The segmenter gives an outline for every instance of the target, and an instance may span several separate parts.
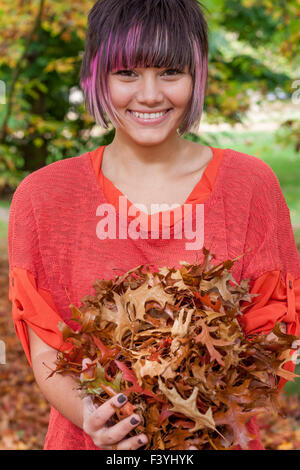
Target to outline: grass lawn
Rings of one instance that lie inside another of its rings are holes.
[[[5,222],[0,220],[0,240],[3,240],[7,238],[8,226],[9,225]]]
[[[0,219],[0,241],[5,241],[7,238],[8,227],[8,223],[4,220],[1,219],[1,216]],[[0,211],[3,207],[3,209],[9,209],[10,205],[10,202],[5,200],[0,200]]]
[[[0,200],[0,208],[9,208],[10,206],[10,202],[5,200]]]

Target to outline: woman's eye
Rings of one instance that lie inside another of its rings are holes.
[[[127,70],[123,69],[125,70],[120,70],[116,72],[116,75],[118,75],[126,77],[131,77],[132,75],[130,74],[134,74],[136,73],[132,70]],[[172,76],[180,74],[184,73],[183,72],[183,71],[179,69],[167,69],[162,73],[163,75],[167,73],[168,74]]]
[[[172,73],[170,74],[172,75],[177,74],[181,74],[182,72],[181,70],[177,69],[169,69],[167,70],[163,73],[167,73],[174,72]]]
[[[128,74],[135,73],[131,70],[120,70],[115,73],[122,76],[131,76],[126,74]]]

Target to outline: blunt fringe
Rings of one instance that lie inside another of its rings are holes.
[[[121,124],[118,114],[111,101],[108,84],[108,75],[112,70],[121,69],[130,69],[139,67],[182,68],[187,66],[193,80],[193,90],[189,106],[179,129],[179,135],[184,134],[199,126],[203,110],[207,78],[208,36],[208,27],[202,9],[206,8],[196,0],[98,0],[89,12],[85,49],[80,72],[80,85],[83,91],[85,107],[98,124],[108,130],[109,119],[115,128]]]

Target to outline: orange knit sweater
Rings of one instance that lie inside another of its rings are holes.
[[[93,293],[92,284],[96,278],[111,278],[140,264],[149,263],[158,267],[164,264],[177,266],[181,259],[191,262],[195,260],[195,252],[185,249],[184,240],[174,239],[98,239],[97,234],[97,206],[110,203],[115,207],[117,220],[119,216],[119,195],[125,196],[100,172],[104,145],[92,152],[54,163],[34,172],[23,180],[14,194],[10,215],[8,240],[9,244],[10,280],[9,297],[12,303],[12,312],[16,331],[31,365],[30,352],[25,321],[44,342],[57,349],[62,346],[62,338],[56,324],[62,320],[70,323],[69,296],[74,305],[80,305],[80,300],[84,295]],[[260,293],[259,301],[249,308],[243,317],[243,324],[246,334],[262,331],[269,332],[278,320],[287,323],[287,333],[300,334],[300,263],[291,226],[289,212],[277,179],[270,167],[255,157],[228,149],[213,149],[213,156],[200,180],[192,190],[186,202],[192,204],[204,204],[204,245],[216,254],[215,264],[243,253],[249,245],[253,251],[241,259],[233,268],[233,274],[238,283],[243,278],[249,277],[251,281],[251,293]],[[45,449],[96,449],[88,436],[65,418],[52,407]],[[250,448],[262,448],[256,421],[250,423],[257,436]],[[171,235],[174,234],[174,221],[180,211],[171,211]],[[285,366],[291,371],[295,368],[291,362]],[[149,221],[154,216],[143,215]],[[281,379],[280,389],[286,381]],[[133,205],[126,199],[129,207]]]

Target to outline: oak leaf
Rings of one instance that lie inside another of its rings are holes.
[[[158,379],[158,384],[160,389],[173,405],[170,411],[177,412],[181,413],[195,421],[195,426],[189,432],[194,432],[198,430],[203,428],[208,427],[215,430],[216,428],[215,423],[213,417],[211,408],[209,408],[205,414],[201,414],[198,410],[196,402],[198,393],[198,390],[195,386],[192,393],[188,399],[183,399],[177,392],[175,387],[168,389],[159,377]]]
[[[233,343],[230,341],[225,341],[217,339],[210,335],[210,332],[214,332],[218,330],[218,326],[211,327],[206,325],[202,319],[198,319],[202,329],[201,333],[197,335],[194,339],[195,343],[202,343],[206,347],[209,352],[211,359],[213,360],[215,359],[220,365],[224,366],[225,364],[221,354],[216,350],[214,346],[227,346]]]

